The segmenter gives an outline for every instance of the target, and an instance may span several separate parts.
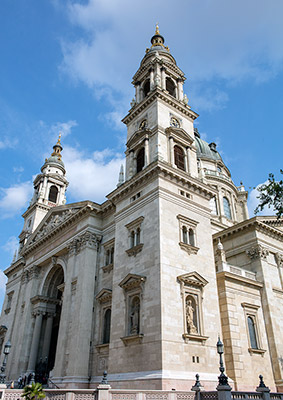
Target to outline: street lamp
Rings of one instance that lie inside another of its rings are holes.
[[[3,363],[1,368],[0,379],[0,384],[4,384],[5,382],[6,375],[5,374],[6,367],[7,363],[7,359],[10,352],[11,347],[11,343],[10,340],[8,340],[4,347],[4,356]]]
[[[220,337],[218,337],[218,341],[216,345],[217,347],[217,351],[220,357],[220,366],[219,371],[220,369],[220,376],[218,377],[219,385],[220,386],[227,386],[228,384],[228,378],[224,373],[225,369],[224,367],[223,360],[222,356],[224,352],[224,346],[220,339]]]

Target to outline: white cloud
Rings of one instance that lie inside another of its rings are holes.
[[[16,139],[10,140],[12,139],[6,137],[0,140],[0,149],[15,148],[16,144],[17,146],[18,140]]]
[[[67,173],[67,177],[70,183],[68,189],[67,196],[71,197],[73,201],[88,199],[97,202],[101,202],[105,200],[105,195],[111,192],[115,188],[118,181],[120,167],[124,160],[123,154],[116,153],[110,149],[105,149],[102,151],[96,151],[91,155],[87,155],[83,152],[71,147],[65,146],[64,151],[64,162],[66,166]]]
[[[258,198],[259,194],[258,189],[261,185],[266,184],[269,182],[267,181],[260,184],[249,193],[248,202],[248,206],[249,216],[252,217],[255,215],[254,212],[259,203],[259,199]],[[268,208],[270,207],[265,206],[264,209],[257,214],[258,215],[268,216],[275,215],[275,212],[273,208]]]
[[[19,241],[15,236],[11,236],[3,246],[1,246],[2,249],[10,254],[12,258],[14,255],[16,250],[18,250],[19,245]]]
[[[19,167],[13,167],[13,172],[18,173],[22,173],[24,170],[25,169],[21,166]]]
[[[76,41],[62,41],[63,59],[61,68],[77,81],[83,82],[91,88],[99,90],[105,88],[120,94],[120,99],[123,104],[123,112],[133,93],[128,90],[130,77],[135,71],[132,66],[138,67],[138,61],[142,58],[144,49],[150,45],[149,40],[154,31],[154,25],[157,19],[160,24],[160,30],[180,65],[194,83],[206,80],[206,85],[214,83],[209,96],[198,87],[198,101],[193,101],[197,107],[213,111],[216,107],[221,107],[230,99],[214,85],[217,80],[223,80],[228,85],[233,85],[246,79],[258,83],[272,78],[282,68],[283,54],[283,26],[282,22],[283,4],[281,0],[274,0],[268,4],[263,0],[240,0],[233,3],[222,0],[199,2],[184,0],[169,1],[166,8],[161,0],[136,2],[134,8],[131,0],[90,0],[84,3],[72,1],[66,9],[71,23],[81,28],[81,37]],[[183,10],[178,15],[178,24],[167,23],[172,19],[170,3],[177,10]],[[189,99],[192,94],[188,91]],[[115,112],[117,105],[113,105]]]
[[[0,294],[0,299],[4,295],[6,287],[7,279],[6,275],[4,274],[3,270],[0,270],[0,291],[2,291],[2,293],[1,292]],[[2,301],[0,301],[0,304],[2,304]],[[2,296],[1,295],[2,294]]]
[[[2,195],[0,202],[1,218],[8,218],[13,216],[19,214],[22,209],[27,206],[28,201],[31,199],[33,188],[33,183],[29,181],[18,184],[14,185],[8,188],[0,188],[0,192]]]
[[[74,120],[70,120],[66,122],[57,122],[53,124],[50,126],[43,121],[41,121],[43,120],[39,121],[39,126],[42,133],[43,133],[45,137],[46,135],[54,141],[57,141],[60,132],[64,138],[70,134],[73,127],[75,127],[79,124]]]

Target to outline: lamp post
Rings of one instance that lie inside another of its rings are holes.
[[[5,345],[4,348],[4,356],[3,363],[1,368],[0,379],[0,384],[4,384],[5,382],[6,375],[5,374],[6,367],[7,363],[7,359],[10,352],[11,347],[11,343],[10,340],[8,340]]]
[[[217,351],[220,357],[220,361],[219,362],[220,366],[219,371],[220,369],[220,376],[218,377],[219,385],[220,386],[227,386],[228,384],[228,378],[224,373],[225,370],[223,362],[223,358],[222,356],[224,352],[224,346],[220,339],[220,337],[218,337],[218,341],[216,345],[217,347]]]

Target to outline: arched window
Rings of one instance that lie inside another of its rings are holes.
[[[187,244],[188,242],[188,235],[186,226],[183,226],[182,229],[182,239],[183,243]]]
[[[189,232],[189,243],[191,246],[195,246],[195,241],[193,228],[192,230],[190,227]]]
[[[150,91],[150,81],[148,80],[146,80],[143,87],[143,91],[144,99]]]
[[[107,309],[104,315],[103,328],[103,344],[106,344],[110,342],[110,335],[111,317],[111,309]]]
[[[228,199],[226,198],[228,197],[223,197],[223,202],[224,214],[228,219],[232,219],[231,212],[230,203]]]
[[[166,80],[166,89],[169,93],[171,95],[174,97],[176,97],[176,92],[175,85],[172,79],[167,77]]]
[[[174,147],[174,160],[175,164],[177,167],[178,168],[184,171],[185,171],[185,160],[184,153],[181,147],[180,147],[176,145]]]
[[[58,192],[58,188],[54,185],[53,184],[50,188],[48,200],[54,203],[56,203],[57,199]]]
[[[138,334],[140,330],[140,300],[138,296],[135,296],[131,301],[130,309],[130,313],[129,317],[130,321],[130,334],[135,335],[133,334]]]
[[[145,162],[145,152],[144,148],[142,148],[138,151],[137,156],[137,173],[141,171],[143,169]]]
[[[258,347],[256,335],[255,324],[253,318],[250,316],[248,316],[247,319],[248,323],[248,327],[250,340],[250,344],[252,349],[258,349]]]

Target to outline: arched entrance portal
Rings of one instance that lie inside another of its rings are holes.
[[[55,361],[56,351],[59,330],[62,302],[62,298],[64,287],[64,273],[63,268],[59,265],[55,265],[50,271],[45,280],[41,296],[39,296],[41,301],[41,308],[43,308],[43,303],[45,303],[45,313],[43,311],[42,324],[36,362],[35,371],[37,377],[37,381],[44,383],[47,379],[51,370],[53,369]]]

